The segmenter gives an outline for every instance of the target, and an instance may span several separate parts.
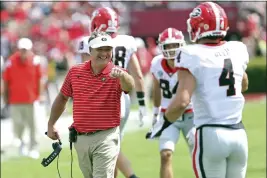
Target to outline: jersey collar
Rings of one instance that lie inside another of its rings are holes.
[[[114,66],[115,65],[111,62],[113,61],[110,61],[99,74],[108,74],[112,71],[111,70]],[[91,68],[91,61],[87,61],[86,63],[85,61],[85,68],[90,71],[93,72]]]
[[[211,46],[220,46],[226,43],[224,42],[226,41],[221,41],[218,43],[205,43],[202,45]]]
[[[167,63],[167,60],[165,59],[163,59],[161,63],[163,70],[168,74],[174,74],[177,70],[177,69],[169,67]]]

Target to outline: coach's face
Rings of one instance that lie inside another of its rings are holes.
[[[92,58],[93,56],[92,60],[96,60],[94,61],[98,63],[98,64],[102,64],[107,63],[111,60],[112,56],[112,50],[113,48],[108,46],[105,46],[97,48],[92,48],[91,53]]]
[[[22,60],[25,60],[31,53],[31,51],[26,49],[22,49],[18,50],[20,51],[20,56]]]

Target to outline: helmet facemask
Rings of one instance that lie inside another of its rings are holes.
[[[163,54],[164,58],[169,60],[170,59],[174,59],[177,54],[177,49],[184,45],[183,43],[167,43],[163,44],[160,44],[160,48]]]

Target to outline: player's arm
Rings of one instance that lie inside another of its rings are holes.
[[[65,107],[69,97],[67,96],[66,96],[60,92],[59,92],[52,105],[51,109],[50,116],[49,120],[48,125],[53,126],[57,121],[65,109]]]
[[[134,52],[131,56],[131,59],[130,59],[128,68],[129,72],[134,79],[135,84],[135,88],[139,105],[141,106],[145,106],[145,95],[144,90],[145,92],[144,85],[144,81],[142,73],[137,57],[135,53]]]
[[[190,103],[192,95],[195,89],[196,85],[196,81],[194,77],[190,72],[190,71],[184,69],[178,71],[178,79],[179,83],[175,97],[176,98],[173,98],[171,103],[167,109],[167,110],[165,113],[165,117],[168,121],[173,122],[177,120],[184,112],[189,103]]]
[[[152,89],[153,101],[154,108],[153,109],[153,117],[157,117],[158,114],[160,109],[161,99],[161,91],[160,87],[159,82],[154,75],[152,75],[153,77],[153,85]]]
[[[242,92],[245,92],[248,88],[249,80],[248,82],[248,77],[246,72],[247,66],[249,62],[249,55],[246,45],[243,43],[241,43],[241,45],[243,48],[244,49],[240,48],[245,52],[242,52],[243,54],[244,63],[243,66],[244,73],[242,81]]]
[[[248,77],[246,72],[245,71],[243,76],[242,83],[242,92],[245,92],[248,88],[248,86],[249,82]]]

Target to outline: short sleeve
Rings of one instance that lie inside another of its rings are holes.
[[[71,77],[72,69],[70,69],[67,74],[66,76],[63,84],[60,91],[61,91],[62,94],[69,97],[72,97],[72,92],[73,94],[72,90]]]
[[[243,66],[243,67],[244,72],[247,68],[247,66],[249,62],[249,54],[247,48],[247,46],[243,43],[242,42],[243,46],[243,54],[242,52],[244,61]]]
[[[135,37],[129,36],[128,42],[129,46],[129,50],[131,55],[136,52],[137,52],[137,48],[136,43],[134,38]]]
[[[156,72],[155,62],[156,64],[156,59],[154,58],[151,63],[150,70],[150,71],[154,76]]]
[[[186,70],[190,71],[195,77],[197,75],[197,71],[199,66],[199,58],[197,56],[193,55],[190,54],[183,50],[178,49],[177,55],[175,59],[175,66],[177,70]]]

